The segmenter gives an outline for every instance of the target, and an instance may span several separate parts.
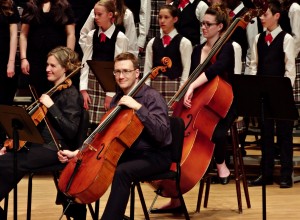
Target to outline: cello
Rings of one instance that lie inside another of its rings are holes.
[[[100,124],[98,126],[84,142],[83,145],[77,155],[69,161],[67,165],[62,172],[59,179],[58,187],[66,196],[73,198],[75,202],[87,204],[95,201],[101,197],[106,191],[112,181],[118,161],[124,151],[131,146],[141,133],[144,126],[135,114],[133,109],[124,108],[123,106],[116,106],[102,117]],[[127,95],[133,97],[139,90],[149,76],[154,79],[159,72],[160,71],[165,72],[166,68],[170,68],[172,64],[169,58],[164,57],[162,60],[163,66],[156,67],[142,78]]]
[[[237,27],[241,27],[245,29],[248,23],[255,17],[259,16],[265,12],[268,7],[265,1],[259,1],[261,8],[250,9],[241,17],[234,20],[229,27],[214,45],[203,63],[198,65],[185,83],[172,98],[167,105],[173,110],[173,116],[181,117],[185,123],[185,132],[181,162],[181,171],[180,184],[182,195],[192,189],[205,173],[210,163],[214,150],[214,144],[211,140],[214,130],[221,118],[226,116],[231,106],[233,99],[233,94],[231,86],[224,80],[218,76],[209,82],[194,90],[193,99],[198,101],[194,101],[190,109],[183,107],[183,98],[191,83],[195,81],[204,70],[210,62],[214,63],[217,55],[223,46],[228,40]],[[175,182],[170,180],[162,180],[149,183],[156,189],[159,189],[160,195],[164,197],[177,197]],[[171,170],[177,169],[171,166]]]

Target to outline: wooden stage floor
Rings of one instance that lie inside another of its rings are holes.
[[[242,197],[243,207],[243,214],[238,214],[237,203],[234,179],[227,185],[211,184],[210,197],[208,203],[208,208],[201,207],[200,213],[195,213],[196,201],[197,203],[198,184],[190,191],[184,195],[187,206],[191,219],[213,220],[222,219],[238,220],[243,219],[247,220],[262,219],[262,192],[261,187],[249,187],[251,206],[250,210],[246,207],[245,196]],[[278,185],[267,186],[267,219],[275,220],[286,219],[293,220],[300,219],[300,214],[299,210],[300,204],[300,183],[295,183],[293,188],[287,189],[280,189]],[[50,220],[59,219],[62,210],[61,206],[55,205],[56,191],[52,177],[47,175],[34,176],[33,183],[32,220]],[[18,219],[22,220],[26,220],[27,182],[27,178],[25,178],[18,184]],[[143,184],[142,187],[148,208],[155,194],[148,184]],[[151,214],[150,219],[184,219],[184,216],[177,216],[169,214]],[[143,213],[136,193],[136,214],[135,219],[143,219]],[[9,220],[13,218],[13,193],[11,193],[9,203]],[[100,215],[103,211],[108,195],[108,191],[100,200]],[[168,201],[168,199],[159,197],[155,206],[159,206]],[[89,212],[87,219],[91,219]],[[130,210],[128,206],[127,213]],[[3,201],[1,205],[3,208]]]

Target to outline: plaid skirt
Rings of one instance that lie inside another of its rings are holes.
[[[104,103],[106,95],[106,94],[92,72],[90,72],[88,76],[88,93],[91,99],[91,103],[89,105],[89,112],[90,122],[92,123],[99,124],[102,117],[106,112],[104,107]]]
[[[293,89],[294,98],[296,105],[300,105],[300,53],[296,59],[296,77]]]
[[[157,90],[163,96],[167,103],[169,102],[171,98],[175,95],[178,90],[180,86],[180,82],[181,78],[180,77],[172,80],[167,77],[162,75],[158,75],[154,80],[151,80],[151,87]],[[169,111],[169,115],[172,115],[172,111],[170,109]]]

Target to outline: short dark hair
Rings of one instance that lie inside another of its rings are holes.
[[[270,0],[268,4],[268,8],[269,8],[273,15],[277,13],[281,14],[282,13],[281,9],[281,5],[279,1],[277,0]]]
[[[178,8],[177,8],[173,5],[162,5],[159,10],[159,11],[163,9],[165,9],[169,10],[170,13],[172,17],[178,17],[179,13]]]

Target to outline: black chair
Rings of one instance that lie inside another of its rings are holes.
[[[250,198],[249,195],[247,182],[244,167],[243,159],[242,154],[239,143],[239,139],[238,135],[237,126],[238,121],[235,121],[230,129],[230,133],[231,143],[226,150],[232,151],[232,157],[233,167],[231,170],[235,179],[237,196],[238,208],[239,213],[242,213],[242,206],[241,191],[240,184],[242,181],[246,202],[248,208],[251,208]],[[207,208],[208,201],[210,188],[211,180],[213,176],[217,176],[217,172],[216,169],[210,169],[204,176],[200,181],[198,197],[196,208],[196,212],[200,212],[201,201],[204,189],[204,185],[206,184],[205,194],[204,199],[204,205],[203,203],[204,208]]]
[[[180,199],[182,210],[185,216],[185,219],[189,220],[190,219],[185,203],[184,199],[181,192],[180,183],[181,169],[180,165],[182,153],[185,126],[182,118],[177,117],[170,117],[171,128],[172,136],[172,141],[171,145],[172,149],[172,162],[176,164],[176,171],[169,170],[169,171],[152,176],[144,179],[137,182],[132,183],[131,191],[130,206],[130,220],[134,219],[134,211],[135,189],[136,186],[139,196],[145,217],[145,219],[149,220],[150,219],[145,202],[141,187],[140,182],[149,182],[159,180],[171,180],[175,181],[177,196]],[[155,202],[157,197],[162,194],[163,189],[158,188],[155,192],[156,192],[156,196],[151,205],[150,210],[151,210]],[[126,220],[129,217],[125,217]]]

